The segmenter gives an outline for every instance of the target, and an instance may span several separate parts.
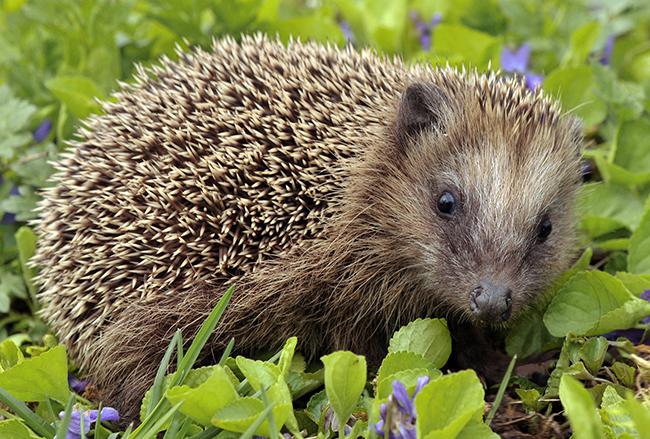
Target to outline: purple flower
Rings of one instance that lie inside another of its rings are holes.
[[[523,75],[527,86],[529,89],[534,90],[538,87],[540,87],[543,80],[543,76],[534,73],[528,70],[528,66],[530,58],[531,50],[529,43],[524,43],[520,48],[513,50],[504,47],[501,54],[501,67],[506,72],[516,74]]]
[[[603,335],[607,339],[613,341],[620,337],[626,338],[632,342],[635,345],[642,344],[640,343],[646,344],[648,340],[642,340],[642,338],[645,330],[641,329],[631,328],[633,329],[618,330],[612,331]],[[640,296],[640,298],[649,302],[650,302],[650,290],[645,290]],[[642,319],[641,324],[650,324],[650,315],[649,315]]]
[[[347,44],[354,44],[355,40],[355,37],[353,32],[348,22],[344,20],[340,20],[339,25],[340,29],[344,35]]]
[[[70,388],[75,392],[79,394],[82,394],[85,390],[88,384],[89,384],[88,380],[82,380],[71,374],[68,374],[68,383]]]
[[[442,21],[442,16],[440,13],[436,13],[428,22],[423,21],[415,11],[412,11],[410,14],[411,19],[413,22],[419,34],[419,38],[420,44],[423,50],[428,50],[431,48],[431,44],[433,31],[438,24]]]
[[[91,424],[97,422],[99,417],[101,417],[101,421],[106,421],[115,422],[120,420],[119,415],[116,409],[109,407],[104,407],[101,411],[101,416],[97,416],[100,414],[98,410],[92,410],[82,411],[75,409],[72,411],[65,439],[81,439],[81,420],[83,415],[83,422],[84,436],[90,431]],[[59,416],[62,420],[65,413],[60,411]]]
[[[501,65],[505,72],[510,72],[525,73],[527,70],[531,51],[529,43],[524,43],[520,48],[512,51],[504,47],[501,54]]]
[[[607,38],[601,57],[599,61],[601,65],[609,65],[611,62],[614,44],[616,36],[614,34],[610,34]]]
[[[530,90],[534,90],[538,87],[541,87],[541,85],[543,81],[543,76],[535,74],[529,72],[525,75],[525,79],[526,85]]]
[[[389,439],[416,439],[416,422],[414,402],[415,397],[420,391],[429,381],[429,376],[418,377],[417,384],[412,397],[409,397],[407,390],[403,384],[398,380],[393,381],[393,392],[389,397],[387,403],[383,403],[380,407],[380,419],[375,425],[375,429],[378,435],[384,438],[384,431],[386,427],[386,422],[391,422],[388,426],[389,435]]]
[[[47,138],[52,128],[52,124],[49,119],[45,119],[36,129],[33,133],[33,138],[36,143],[40,143]]]

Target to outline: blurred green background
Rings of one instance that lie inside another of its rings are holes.
[[[178,0],[162,1],[122,0],[4,0],[0,4],[0,218],[0,338],[10,336],[19,344],[40,339],[47,329],[32,316],[37,307],[32,279],[34,271],[25,264],[37,242],[27,222],[34,218],[39,189],[47,186],[53,168],[49,163],[63,151],[83,117],[102,111],[96,99],[108,99],[121,81],[130,81],[138,65],[149,66],[162,56],[175,57],[176,48],[208,47],[214,37],[261,31],[287,40],[291,36],[362,48],[368,46],[386,54],[398,55],[411,62],[473,66],[478,69],[502,69],[507,74],[524,76],[530,87],[541,86],[546,92],[559,96],[565,109],[583,117],[588,142],[586,174],[592,189],[583,196],[581,227],[585,244],[590,244],[603,254],[602,265],[610,271],[627,270],[625,253],[630,236],[641,220],[650,184],[650,5],[647,0],[543,0]]]

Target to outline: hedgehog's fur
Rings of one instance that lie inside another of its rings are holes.
[[[236,294],[207,350],[217,355],[232,336],[240,352],[275,349],[289,336],[298,335],[303,352],[312,355],[343,347],[378,358],[394,328],[418,316],[446,315],[454,322],[471,320],[467,294],[481,275],[497,276],[513,287],[513,311],[517,313],[570,262],[573,231],[572,205],[579,178],[578,154],[579,126],[539,92],[532,93],[518,80],[419,66],[407,66],[372,53],[292,42],[288,47],[260,36],[218,40],[210,53],[198,50],[139,73],[136,82],[116,94],[116,102],[103,104],[105,114],[89,119],[71,150],[57,163],[56,186],[47,191],[40,207],[38,263],[43,314],[79,364],[110,396],[108,403],[121,405],[131,417],[175,329],[181,328],[189,339],[229,283],[237,283]],[[436,196],[445,186],[459,189],[463,210],[457,221],[442,220],[435,214]],[[536,226],[544,213],[553,220],[553,233],[545,244],[534,242]]]

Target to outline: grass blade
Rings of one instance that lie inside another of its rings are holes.
[[[158,432],[163,429],[163,427],[168,420],[174,415],[183,402],[183,400],[175,405],[170,409],[154,423],[148,429],[142,430],[136,435],[134,431],[134,438],[139,439],[139,438],[146,439],[155,438]]]
[[[169,344],[158,368],[153,385],[145,417],[152,413],[157,404],[162,398],[164,383],[164,379],[167,372],[172,355],[179,342],[182,344],[182,335],[180,330],[177,330]]]
[[[257,429],[263,422],[267,417],[274,407],[275,403],[267,406],[260,414],[256,419],[249,427],[240,437],[240,439],[251,439],[254,435]]]
[[[230,301],[235,287],[231,286],[224,294],[217,304],[203,323],[179,365],[178,370],[172,379],[171,386],[182,384],[185,378],[191,369],[208,339],[215,329],[227,306]]]
[[[234,344],[235,339],[232,337],[223,352],[218,364],[219,365],[223,366],[232,351]]]
[[[221,430],[215,427],[211,426],[205,429],[205,430],[190,437],[189,439],[211,439],[215,437]]]
[[[0,387],[0,401],[8,407],[18,416],[36,433],[47,438],[53,438],[55,434],[55,431],[53,427],[43,419],[37,415],[27,407],[27,405],[13,397],[10,393],[5,390],[4,388]]]
[[[56,433],[56,438],[65,438],[67,433],[71,417],[73,405],[75,401],[75,395],[71,394],[66,405],[63,419],[59,423]]]
[[[496,414],[498,409],[501,404],[504,394],[509,382],[515,364],[517,359],[516,353],[511,360],[502,380],[499,387],[497,394],[490,411],[487,416],[485,422],[488,425],[490,425],[493,419]]]

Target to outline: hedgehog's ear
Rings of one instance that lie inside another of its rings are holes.
[[[396,135],[397,141],[401,146],[405,146],[412,138],[420,132],[427,129],[432,130],[436,130],[440,128],[445,110],[447,98],[442,90],[432,83],[425,83],[417,82],[408,86],[402,95],[400,102],[396,120]]]

